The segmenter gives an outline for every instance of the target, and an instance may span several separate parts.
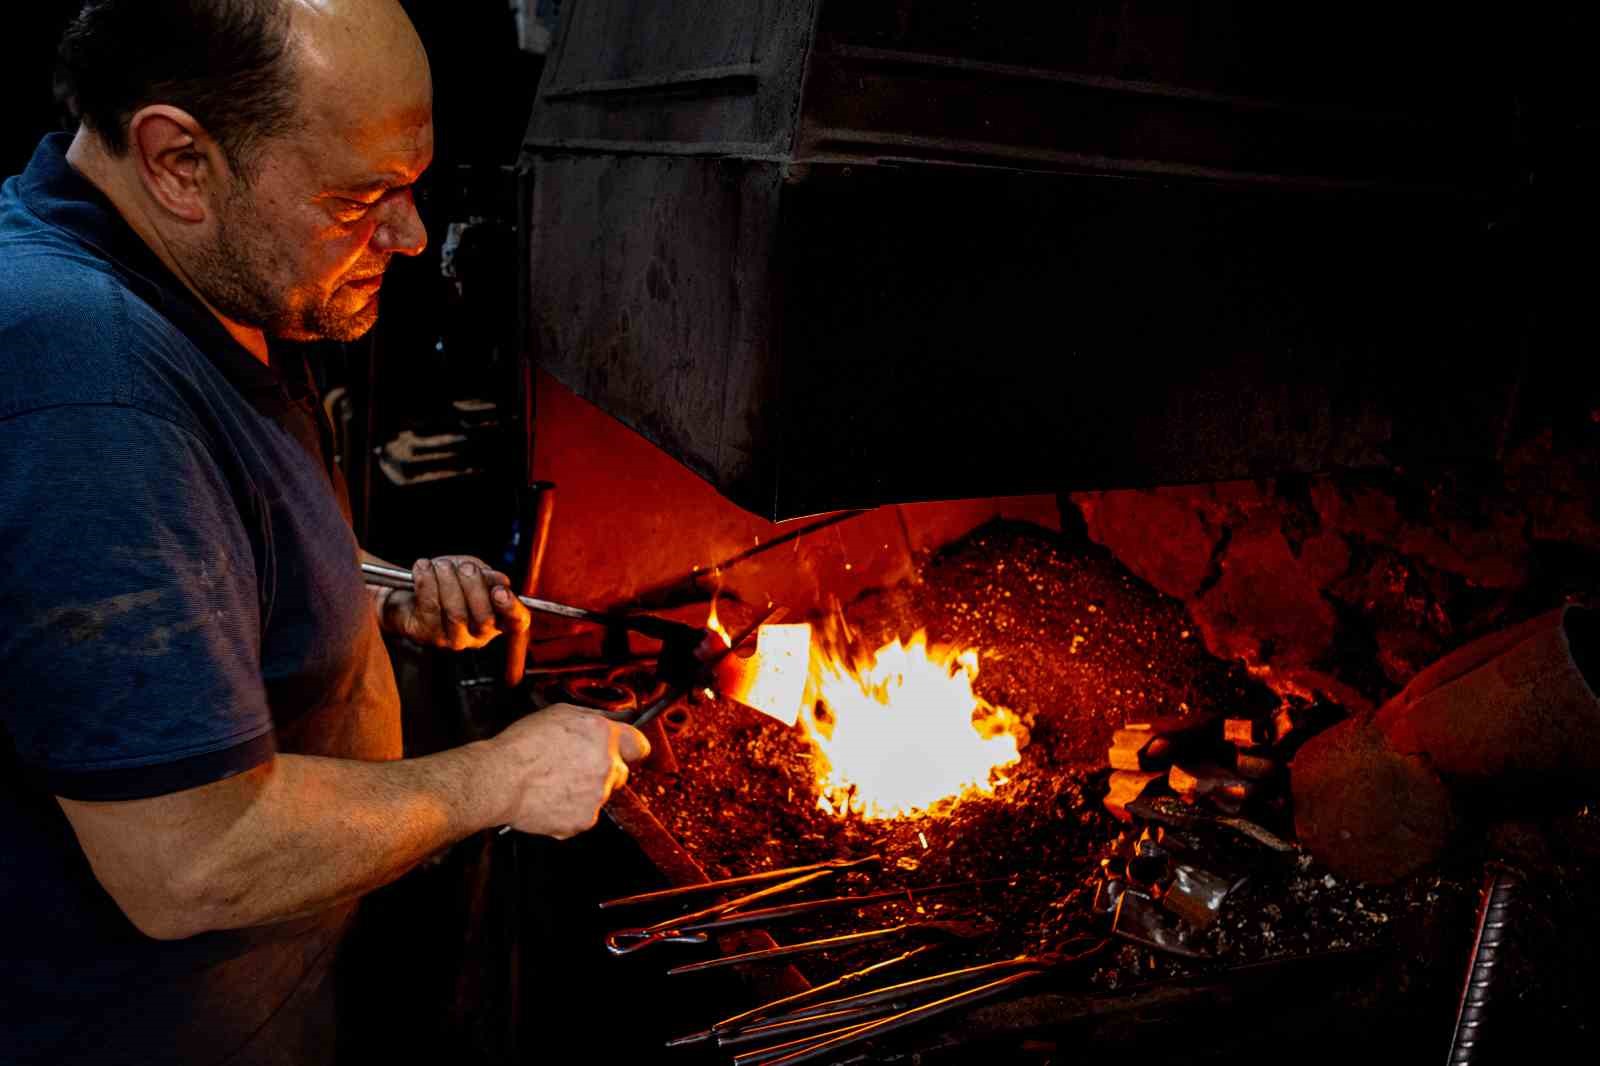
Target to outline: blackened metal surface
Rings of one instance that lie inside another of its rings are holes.
[[[776,156],[787,151],[792,138],[806,48],[812,33],[817,0],[583,0],[567,4],[559,37],[545,72],[528,134],[528,144],[542,149],[579,148],[605,145],[614,150]]]
[[[776,509],[786,513],[887,500],[1203,481],[1379,464],[1403,456],[1492,455],[1503,432],[1519,366],[1500,288],[1505,270],[1471,203],[1307,193],[1214,184],[1098,179],[970,169],[812,165],[784,189],[785,367],[778,404],[785,418]]]
[[[1518,380],[1525,313],[1514,282],[1515,228],[1505,225],[1519,166],[1514,94],[1517,67],[1488,18],[1461,13],[1450,21],[1344,5],[1316,17],[1243,4],[987,5],[968,0],[771,0],[709,12],[615,0],[576,0],[535,109],[523,157],[535,176],[530,227],[532,347],[556,378],[655,442],[744,507],[771,518],[894,501],[1220,479],[1498,454]]]

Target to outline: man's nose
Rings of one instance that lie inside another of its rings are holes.
[[[406,189],[391,198],[384,217],[374,233],[372,243],[377,251],[412,256],[420,254],[427,246],[427,233],[416,207],[411,190]]]

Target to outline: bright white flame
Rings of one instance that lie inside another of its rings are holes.
[[[1027,731],[1014,712],[989,704],[974,694],[972,683],[978,674],[977,650],[929,649],[925,633],[917,632],[907,644],[892,640],[854,672],[836,658],[819,653],[812,658],[820,710],[800,718],[818,752],[818,776],[823,791],[818,803],[824,810],[848,810],[865,818],[887,818],[924,812],[941,800],[973,791],[992,795],[994,771],[1019,761],[1019,742],[1026,743]]]

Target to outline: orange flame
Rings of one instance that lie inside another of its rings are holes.
[[[943,800],[977,794],[992,795],[995,786],[1007,780],[998,771],[1019,761],[1019,746],[1027,743],[1027,730],[1014,711],[992,705],[975,694],[971,685],[979,673],[977,649],[928,648],[926,634],[919,631],[906,643],[894,639],[853,669],[838,656],[816,650],[811,664],[817,699],[816,712],[801,719],[815,749],[822,808],[833,812],[845,810],[871,820],[925,813]]]

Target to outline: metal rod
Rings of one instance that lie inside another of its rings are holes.
[[[712,1031],[732,1029],[758,1018],[769,1017],[779,1013],[785,1008],[795,1008],[808,1001],[812,1001],[829,992],[849,987],[859,983],[870,976],[899,965],[934,949],[937,945],[923,944],[894,957],[845,974],[833,980],[756,1007],[715,1023],[712,1027]]]
[[[706,932],[719,929],[784,919],[818,910],[840,907],[861,907],[903,897],[913,898],[979,887],[1008,879],[997,878],[966,882],[948,882],[917,888],[903,888],[859,895],[849,895],[802,901],[751,911],[737,912],[720,917],[694,922],[684,918],[669,924],[677,932]]]
[[[775,1038],[786,1038],[791,1041],[803,1037],[835,1032],[842,1028],[874,1020],[905,1009],[911,1004],[894,1002],[864,1006],[838,1011],[788,1018],[767,1022],[744,1029],[723,1032],[714,1034],[718,1048],[725,1051],[760,1044],[770,1049]]]
[[[520,594],[532,598],[538,590],[548,544],[555,496],[555,484],[547,482],[535,482],[529,486],[529,492],[534,493],[529,548],[522,579]],[[506,654],[505,681],[508,688],[517,688],[523,680],[532,632],[530,627],[508,636]]]
[[[912,922],[879,929],[863,931],[769,948],[760,949],[677,966],[667,970],[669,977],[700,972],[717,968],[763,961],[858,944],[892,936],[923,927],[929,923]]]
[[[1503,867],[1491,866],[1486,875],[1482,898],[1477,916],[1475,937],[1452,1036],[1447,1063],[1451,1066],[1471,1066],[1478,1048],[1484,1021],[1493,993],[1493,986],[1510,917],[1521,883],[1520,875]]]
[[[857,859],[834,859],[808,864],[771,870],[696,884],[680,886],[604,901],[599,904],[600,910],[632,905],[651,903],[697,893],[715,891],[775,880],[823,869],[843,870],[881,861],[881,856],[875,854]]]
[[[518,599],[528,608],[539,612],[603,624],[626,624],[629,619],[519,594]],[[360,567],[367,584],[402,589],[414,589],[414,578],[410,571],[363,562]]]
[[[874,1021],[851,1027],[820,1041],[770,1061],[771,1066],[795,1066],[829,1056],[836,1051],[859,1042],[895,1031],[950,1011],[967,1007],[996,997],[1010,988],[1043,972],[1037,969],[1012,974],[972,989]]]
[[[814,1046],[821,1038],[831,1038],[859,1030],[873,1023],[869,1021],[821,1035],[803,1036],[787,1042],[734,1055],[732,1062],[736,1066],[766,1066],[791,1053]]]
[[[645,927],[645,931],[653,932],[670,929],[679,929],[688,924],[719,915],[723,915],[747,904],[759,901],[809,883],[832,874],[833,870],[816,870],[751,893]]]
[[[936,974],[813,1004],[768,1020],[776,1020],[780,1017],[796,1018],[820,1011],[834,1011],[900,1000],[943,989],[992,974],[1000,974],[1021,970],[1042,970],[1056,964],[1058,960],[1048,957],[1020,956],[1012,959],[998,960]]]

